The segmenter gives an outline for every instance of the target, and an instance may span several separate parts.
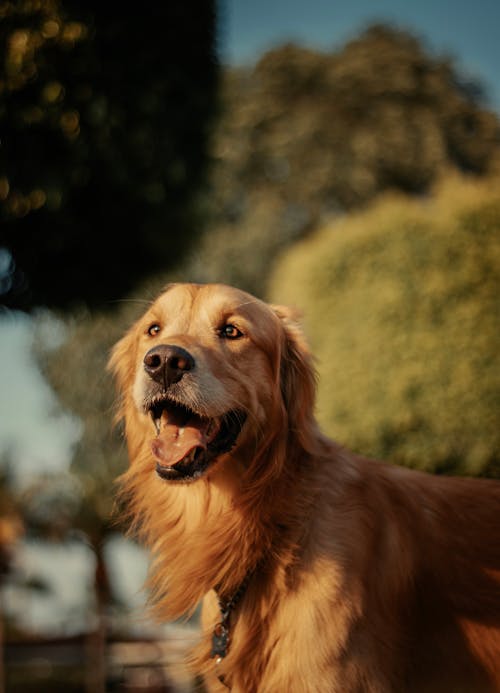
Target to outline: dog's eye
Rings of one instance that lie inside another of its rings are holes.
[[[156,336],[161,330],[161,326],[156,323],[154,323],[148,328],[147,333],[150,336]]]
[[[237,339],[243,336],[243,334],[235,325],[231,324],[225,324],[219,332],[221,337],[228,339]]]

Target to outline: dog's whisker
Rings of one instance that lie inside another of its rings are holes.
[[[111,305],[128,304],[134,304],[145,305],[149,306],[153,303],[151,299],[129,298],[122,298],[118,299],[109,300],[107,303]]]

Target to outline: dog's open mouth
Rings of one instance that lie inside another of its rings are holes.
[[[171,481],[192,481],[200,477],[217,458],[230,451],[236,442],[246,417],[242,412],[233,410],[218,418],[206,418],[167,397],[153,402],[148,409],[156,429],[156,436],[151,445],[153,454],[157,462],[156,471],[161,478]]]

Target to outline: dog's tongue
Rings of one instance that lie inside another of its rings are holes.
[[[212,421],[193,415],[186,420],[182,420],[179,416],[163,414],[159,433],[152,443],[153,455],[165,465],[171,467],[187,457],[197,447],[205,449],[214,436]],[[210,435],[210,429],[212,429],[212,435]]]

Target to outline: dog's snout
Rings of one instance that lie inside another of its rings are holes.
[[[144,358],[144,367],[146,371],[151,378],[167,387],[180,381],[184,374],[194,368],[195,362],[190,353],[181,347],[173,345],[157,345],[148,351]]]

